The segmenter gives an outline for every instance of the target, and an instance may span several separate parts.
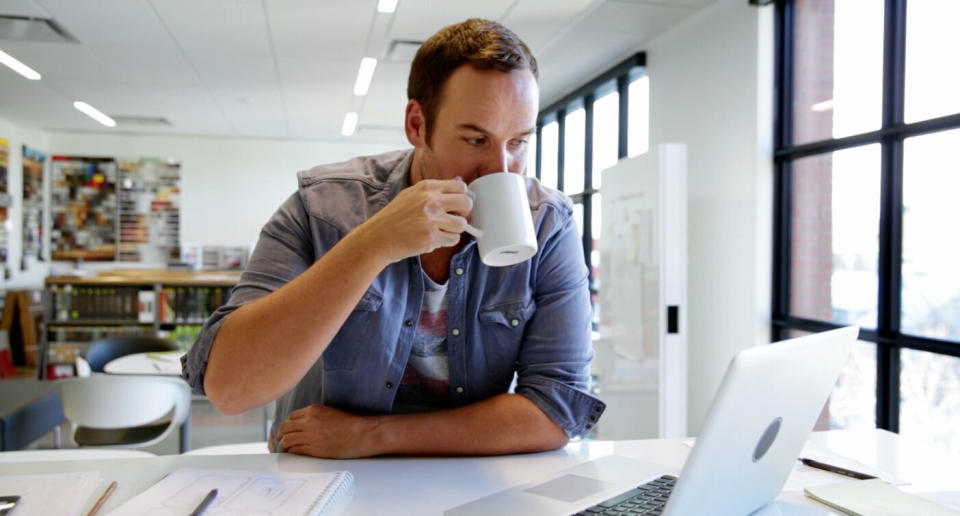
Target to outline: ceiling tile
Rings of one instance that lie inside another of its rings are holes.
[[[113,78],[113,74],[83,46],[75,44],[4,41],[1,48],[41,74],[44,80],[69,78],[70,79],[98,79]]]
[[[221,88],[242,86],[251,87],[279,86],[273,58],[269,56],[213,53],[194,53],[187,55],[194,69],[198,71],[204,83],[210,88]]]
[[[353,87],[360,64],[360,56],[355,59],[337,59],[277,57],[277,66],[281,81],[285,89],[290,88],[314,88],[318,92],[322,91],[332,93],[340,90],[352,92]],[[376,76],[381,67],[379,63],[374,75]]]
[[[176,39],[182,49],[188,53],[201,52],[219,52],[232,54],[271,55],[271,50],[263,5],[260,0],[153,0],[152,4],[165,25]]]
[[[123,48],[176,49],[175,43],[147,0],[98,0],[94,3],[71,0],[33,0],[84,45],[117,46]]]
[[[266,0],[267,18],[276,55],[281,56],[320,58],[336,58],[350,57],[354,53],[358,59],[363,56],[364,47],[373,17],[377,15],[374,2],[337,2],[310,0]]]
[[[494,20],[500,20],[516,0],[486,0],[482,2],[469,2],[465,1],[453,2],[444,2],[442,8],[438,8],[437,2],[430,0],[405,0],[399,3],[390,35],[392,39],[400,39],[421,41],[427,38],[440,29],[448,25],[463,21],[469,18],[484,18]]]
[[[124,82],[148,82],[156,84],[175,85],[201,85],[197,74],[179,52],[165,52],[109,47],[90,48],[90,53],[94,55],[111,73],[118,80]]]
[[[2,0],[0,3],[0,15],[17,16],[31,17],[32,18],[36,17],[43,18],[47,16],[47,13],[38,7],[35,3],[28,0]]]
[[[515,6],[502,21],[505,25],[518,34],[521,38],[537,56],[555,38],[564,31],[593,5],[598,4],[597,0],[521,0]]]

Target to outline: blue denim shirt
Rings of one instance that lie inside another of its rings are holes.
[[[591,317],[587,276],[581,243],[572,214],[572,203],[566,196],[527,177],[528,193],[540,249],[534,258],[514,266],[492,269],[481,262],[473,239],[452,258],[448,288],[447,340],[451,396],[454,405],[464,405],[507,392],[516,373],[516,393],[529,399],[571,437],[589,432],[604,410],[605,404],[588,393],[589,367],[593,354],[590,337]],[[372,216],[407,186],[412,149],[317,167],[299,174],[299,188],[265,224],[249,264],[226,305],[219,308],[206,322],[198,338],[184,360],[184,376],[196,392],[203,393],[203,378],[212,340],[226,317],[241,305],[273,292],[308,268],[351,230]],[[387,266],[373,282],[321,357],[293,389],[277,400],[276,424],[285,421],[291,411],[316,403],[364,414],[389,414],[408,359],[424,293],[424,279],[419,257],[412,257]]]

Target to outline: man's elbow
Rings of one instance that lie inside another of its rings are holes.
[[[209,374],[204,377],[204,389],[206,396],[214,407],[221,413],[229,415],[234,415],[253,408],[245,397],[238,395],[238,389],[226,382],[217,381],[215,377],[212,381]]]

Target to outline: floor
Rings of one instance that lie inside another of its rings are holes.
[[[223,415],[206,398],[198,397],[193,400],[191,408],[191,449],[217,445],[264,441],[265,410],[261,407],[236,415]],[[158,444],[141,449],[158,455],[179,454],[179,432],[176,431]],[[55,433],[52,431],[29,445],[26,449],[50,449],[55,447]],[[73,448],[77,447],[69,440],[70,432],[69,422],[60,426],[61,448]],[[272,420],[273,413],[271,408],[269,416]]]

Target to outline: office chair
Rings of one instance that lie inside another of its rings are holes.
[[[179,348],[174,344],[161,338],[150,336],[126,336],[124,337],[114,337],[92,343],[87,350],[85,358],[92,372],[102,372],[105,365],[110,361],[119,357],[136,353],[170,351],[175,351]]]
[[[177,377],[121,375],[94,375],[86,377],[73,377],[55,381],[66,419],[71,422],[73,440],[78,446],[136,448],[147,447],[162,441],[174,430],[187,422],[190,414],[191,397],[189,387],[185,381]],[[181,435],[180,452],[189,446]]]

